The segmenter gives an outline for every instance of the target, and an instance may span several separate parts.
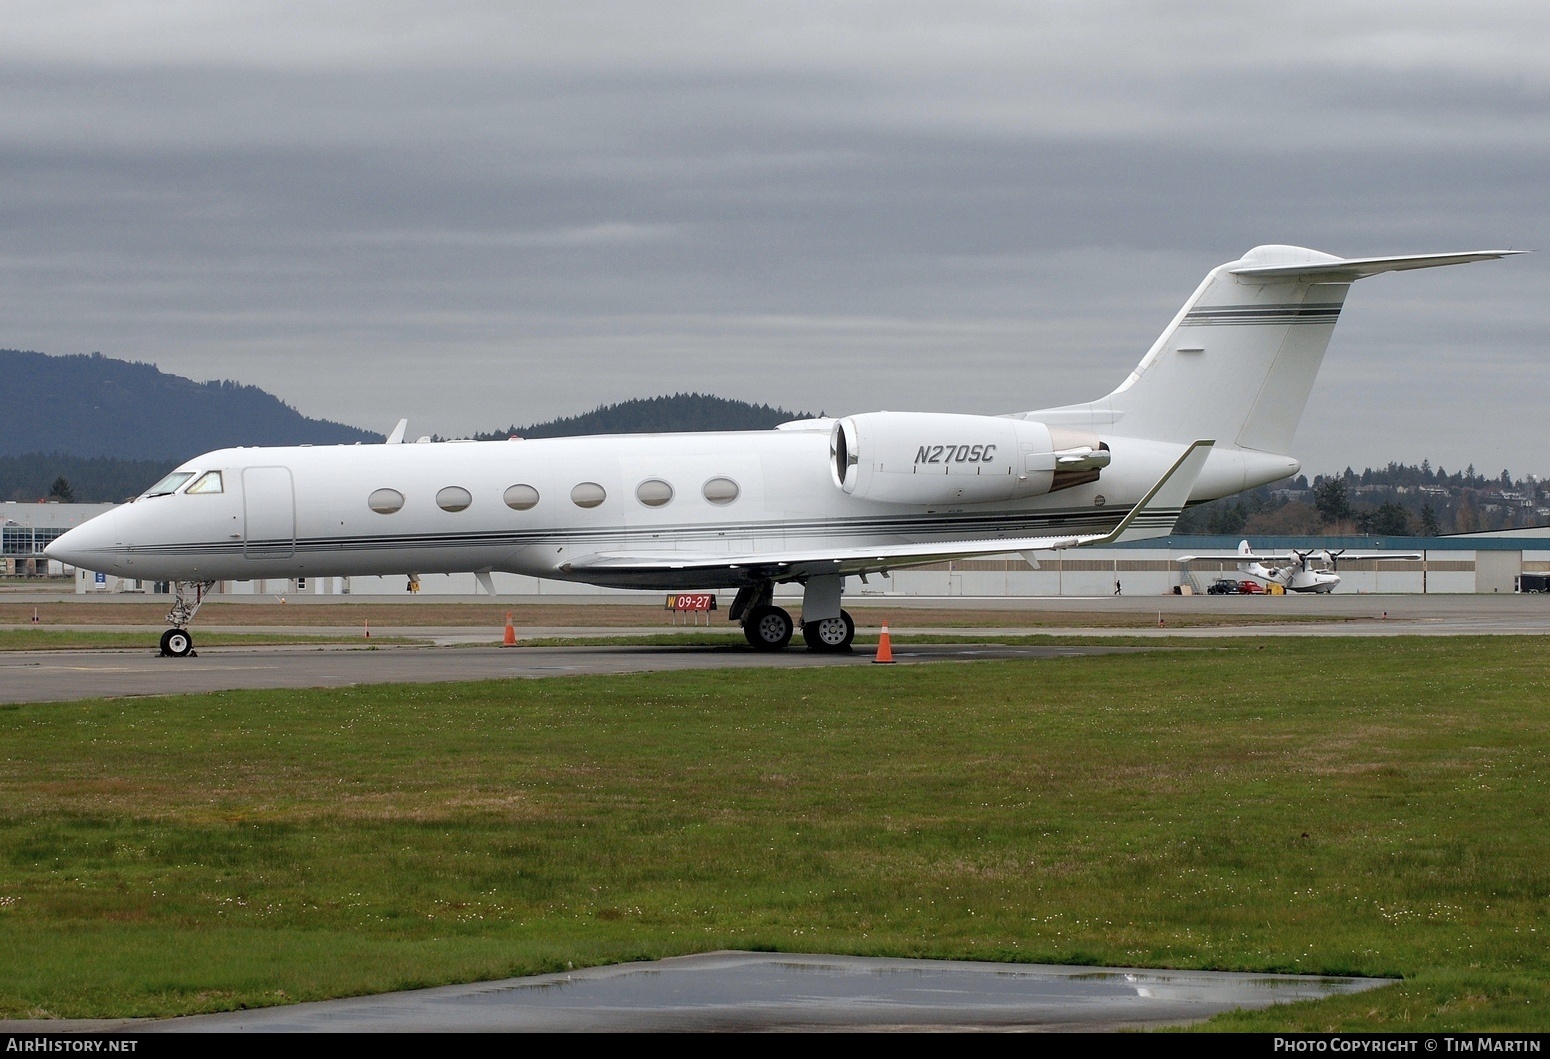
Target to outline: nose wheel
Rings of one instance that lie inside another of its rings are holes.
[[[160,642],[160,654],[165,657],[187,657],[194,654],[191,634],[185,629],[173,628],[163,633]]]

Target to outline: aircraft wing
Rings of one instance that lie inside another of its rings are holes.
[[[1295,557],[1291,555],[1269,554],[1246,554],[1238,552],[1215,554],[1198,554],[1179,557],[1176,561],[1182,564],[1197,561],[1246,562],[1273,563],[1285,563],[1294,561]]]
[[[1330,560],[1338,562],[1369,560],[1411,560],[1418,561],[1423,558],[1422,554],[1417,552],[1402,553],[1396,552],[1385,552],[1355,553],[1340,551],[1330,552]]]
[[[725,571],[732,575],[784,580],[826,574],[858,574],[967,557],[1095,545],[1169,535],[1215,442],[1195,441],[1111,532],[1103,534],[994,538],[739,554],[717,553],[694,554],[681,552],[651,554],[607,552],[576,558],[561,568],[565,571],[606,571],[620,575],[677,571],[692,573]]]
[[[608,571],[616,573],[682,571],[687,573],[721,570],[778,580],[832,573],[857,574],[954,559],[1022,551],[1062,549],[1094,541],[1098,535],[1079,536],[987,539],[877,546],[866,548],[811,550],[738,554],[694,554],[684,553],[645,555],[607,551],[575,560],[569,565],[573,570]]]

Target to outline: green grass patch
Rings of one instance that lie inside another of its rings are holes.
[[[0,652],[11,651],[102,649],[157,649],[160,632],[154,631],[112,631],[78,630],[39,627],[35,628],[0,629]],[[228,633],[213,629],[198,629],[193,632],[197,647],[260,645],[353,644],[412,645],[428,641],[400,637],[377,637],[367,640],[360,636],[315,635],[303,633]]]
[[[1018,662],[683,673],[211,695],[0,707],[0,1013],[11,1017],[144,1015],[234,1008],[726,948],[1403,977],[1390,989],[1215,1020],[1211,1026],[1238,1029],[1544,1030],[1550,918],[1550,699],[1541,638],[1219,640],[1211,648]]]

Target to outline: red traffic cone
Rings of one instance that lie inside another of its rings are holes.
[[[889,630],[886,621],[881,628],[876,655],[872,661],[876,663],[893,663],[894,659],[892,654]]]
[[[507,647],[512,647],[517,646],[517,641],[514,628],[512,621],[512,616],[509,611],[506,615],[503,642],[502,646]]]

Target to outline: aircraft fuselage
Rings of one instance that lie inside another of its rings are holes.
[[[577,559],[613,551],[670,556],[676,552],[740,554],[847,546],[1100,532],[1116,524],[1184,447],[1119,437],[1107,439],[1114,459],[1098,481],[1031,498],[996,504],[903,505],[855,499],[832,482],[828,429],[791,430],[361,446],[224,449],[205,454],[180,466],[196,478],[219,471],[221,491],[145,496],[73,530],[53,553],[83,568],[143,579],[205,580],[452,572],[490,570],[615,586],[680,588],[733,587],[746,579],[724,571],[612,572],[578,566]],[[1191,499],[1199,502],[1243,488],[1248,467],[1266,481],[1284,476],[1289,459],[1213,451]]]

